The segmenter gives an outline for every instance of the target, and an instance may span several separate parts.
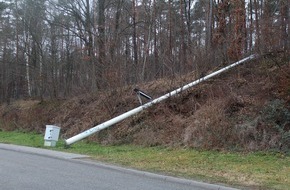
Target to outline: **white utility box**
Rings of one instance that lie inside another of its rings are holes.
[[[60,131],[60,127],[59,127],[52,125],[46,125],[46,129],[44,139],[45,143],[44,141],[44,146],[49,146],[53,147],[56,146],[56,142],[58,141]]]

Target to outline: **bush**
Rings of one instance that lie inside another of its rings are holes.
[[[281,150],[281,149],[285,150],[289,149],[290,145],[290,114],[289,110],[285,106],[285,102],[281,100],[274,100],[269,102],[261,109],[260,114],[247,122],[245,122],[242,124],[236,125],[236,128],[239,139],[239,143],[243,146],[242,147],[248,150],[262,150],[277,149]]]
[[[282,100],[280,100],[276,99],[276,100],[269,102],[265,107],[262,112],[262,119],[261,121],[265,126],[272,127],[272,132],[277,133],[275,134],[279,135],[279,140],[276,145],[275,148],[279,148],[285,150],[289,149],[290,147],[290,113],[289,109],[285,107],[286,103]]]
[[[200,148],[211,149],[222,149],[230,147],[236,146],[236,136],[234,130],[226,116],[225,109],[226,104],[222,101],[212,101],[205,105],[197,111],[195,113],[191,119],[192,122],[189,125],[185,130],[184,138],[184,142],[187,146]]]

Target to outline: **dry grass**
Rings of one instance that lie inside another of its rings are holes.
[[[279,108],[282,115],[290,109],[287,105],[290,105],[290,80],[289,76],[290,70],[290,64],[285,64],[278,67],[273,63],[265,63],[245,65],[201,84],[175,97],[169,99],[133,117],[129,118],[109,129],[99,133],[89,138],[90,141],[95,141],[105,144],[135,144],[145,146],[154,146],[158,145],[172,147],[194,147],[210,149],[236,149],[249,151],[254,150],[266,150],[270,148],[279,149],[281,138],[288,147],[288,142],[283,132],[287,133],[289,122],[285,115],[284,120],[278,119],[279,113],[275,119],[283,122],[284,128],[282,133],[274,129],[277,123],[273,117],[272,122],[266,121],[261,114],[266,107],[272,104],[274,100],[281,101],[284,107]],[[67,138],[132,109],[140,105],[133,90],[136,86],[129,86],[118,89],[110,90],[91,95],[85,95],[62,101],[18,101],[9,106],[0,106],[1,121],[3,130],[13,130],[17,129],[40,132],[44,132],[45,124],[56,124],[62,127],[62,137]],[[194,80],[194,75],[181,78],[160,79],[156,81],[138,85],[140,88],[155,98]]]

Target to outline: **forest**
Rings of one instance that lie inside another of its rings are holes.
[[[152,81],[165,77],[174,78],[192,72],[198,77],[203,75],[213,68],[225,65],[254,53],[263,54],[279,52],[283,54],[284,59],[289,59],[289,0],[157,0],[52,0],[4,0],[0,4],[0,102],[8,102],[19,99],[33,98],[38,100],[64,98],[68,97]]]

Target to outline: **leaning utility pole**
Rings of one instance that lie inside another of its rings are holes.
[[[153,105],[158,103],[166,99],[186,90],[189,88],[194,86],[204,81],[232,68],[238,65],[251,60],[255,59],[257,57],[256,55],[252,55],[250,56],[245,58],[228,66],[221,69],[210,74],[195,81],[177,89],[160,97],[153,100],[147,103],[129,111],[118,116],[105,122],[85,131],[66,140],[65,139],[65,144],[68,145],[72,144],[89,136],[95,133],[111,126],[125,119],[142,111]]]

